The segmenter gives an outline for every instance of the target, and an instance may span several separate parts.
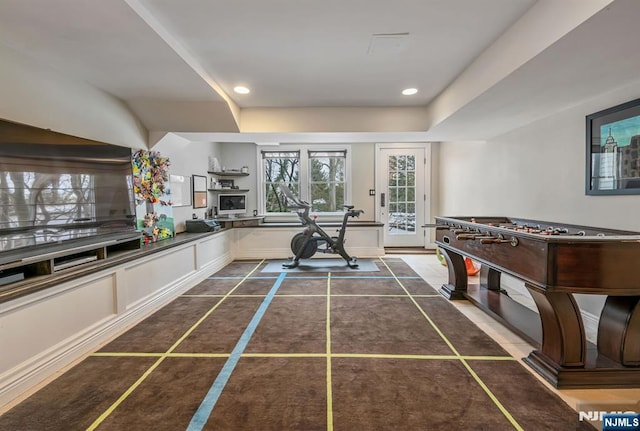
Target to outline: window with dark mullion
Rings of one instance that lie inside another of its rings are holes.
[[[279,148],[262,149],[259,154],[262,161],[262,174],[260,212],[265,214],[278,215],[290,215],[291,211],[280,188],[281,183],[287,184],[292,193],[301,200],[310,203],[314,213],[335,216],[344,211],[344,203],[349,199],[348,180],[348,166],[347,149],[340,147],[314,145],[312,150],[309,146],[301,145],[284,145]]]
[[[320,212],[337,212],[342,211],[345,201],[345,184],[346,150],[339,151],[308,151],[309,165],[309,196],[313,211]]]
[[[294,195],[300,196],[300,151],[262,151],[263,166],[264,172],[264,185],[263,183],[265,212],[268,213],[282,213],[288,211],[286,199],[279,187],[280,183],[286,183]]]

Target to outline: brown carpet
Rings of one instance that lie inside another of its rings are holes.
[[[401,259],[386,258],[375,261],[380,271],[324,273],[271,274],[259,272],[267,262],[234,262],[122,335],[0,417],[0,430],[185,430],[194,419],[208,430],[514,430],[545,430],[596,429],[585,422],[579,422],[577,413],[533,377],[526,369],[412,271]]]

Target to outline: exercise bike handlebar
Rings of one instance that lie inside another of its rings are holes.
[[[304,220],[310,222],[314,222],[309,216],[311,205],[307,202],[301,200],[294,196],[288,186],[283,181],[278,184],[280,189],[288,201],[292,202],[295,208],[303,211],[297,211],[300,218]],[[365,212],[362,210],[354,210],[354,205],[342,205],[346,210],[344,219],[345,223],[349,217],[358,217]]]
[[[345,213],[349,217],[358,217],[365,212],[363,211],[365,210],[355,210],[351,209]]]
[[[281,182],[278,184],[280,189],[284,195],[286,199],[294,204],[296,208],[303,209],[310,209],[311,205],[306,202],[301,200],[294,196],[288,186],[285,183]]]

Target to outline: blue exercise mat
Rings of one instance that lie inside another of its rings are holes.
[[[295,268],[290,269],[282,267],[284,263],[289,263],[289,260],[275,260],[271,261],[263,268],[261,272],[273,273],[288,272],[316,272],[366,272],[379,271],[378,267],[373,259],[357,259],[358,268],[349,268],[345,260],[339,259],[315,258],[317,259],[304,259],[300,260],[299,266]]]

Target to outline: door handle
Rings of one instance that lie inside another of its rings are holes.
[[[385,193],[381,193],[381,198],[380,196],[381,203],[381,207],[385,207],[386,205],[386,198]]]

